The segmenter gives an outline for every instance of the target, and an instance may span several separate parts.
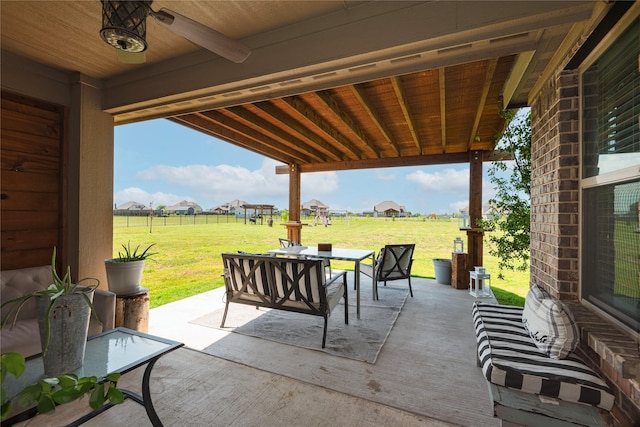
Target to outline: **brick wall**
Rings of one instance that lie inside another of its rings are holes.
[[[611,412],[609,421],[616,426],[640,426],[640,359],[638,343],[606,319],[587,309],[578,302],[579,292],[579,164],[580,160],[579,141],[579,76],[577,71],[561,71],[549,80],[531,104],[532,147],[531,162],[531,282],[541,286],[560,299],[568,302],[578,322],[581,332],[581,343],[578,352],[589,365],[608,381],[616,397],[615,406]]]
[[[578,73],[574,71],[565,71],[552,78],[531,105],[532,138],[531,171],[532,182],[531,195],[531,282],[544,287],[559,299],[578,299],[578,254],[579,234],[578,219],[579,137],[579,100]]]

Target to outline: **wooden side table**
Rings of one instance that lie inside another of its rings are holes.
[[[116,327],[124,327],[141,332],[148,333],[149,303],[149,288],[140,288],[139,292],[127,295],[116,295],[115,324]]]
[[[451,286],[455,289],[463,289],[468,290],[469,288],[468,253],[457,253],[453,252],[452,255],[452,275]]]

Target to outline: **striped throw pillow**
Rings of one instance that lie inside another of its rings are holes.
[[[522,316],[523,325],[539,349],[552,359],[564,359],[577,347],[579,340],[579,332],[573,316],[568,308],[561,302],[536,285],[532,285],[525,299],[525,305]]]

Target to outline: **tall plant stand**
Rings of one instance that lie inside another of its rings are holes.
[[[123,327],[141,332],[148,333],[149,303],[149,288],[140,288],[140,291],[133,294],[116,296],[115,327]]]

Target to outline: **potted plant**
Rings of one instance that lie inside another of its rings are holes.
[[[76,370],[82,366],[86,344],[89,320],[92,313],[99,320],[93,304],[93,291],[100,285],[97,278],[84,278],[73,284],[69,266],[62,279],[56,272],[56,250],[54,246],[51,264],[52,278],[53,282],[48,288],[36,291],[4,302],[1,307],[11,306],[0,326],[4,328],[12,316],[11,328],[15,325],[18,314],[26,302],[33,298],[35,299],[42,349],[45,375],[55,375]],[[79,286],[79,284],[87,280],[95,281],[91,286]]]
[[[10,396],[5,393],[5,375],[10,374],[17,378],[21,376],[25,369],[25,358],[22,354],[10,352],[1,354],[1,387],[2,405],[0,415],[0,420],[4,420],[8,416],[16,403],[23,408],[28,408],[35,404],[38,413],[45,414],[54,412],[57,405],[72,402],[88,394],[90,395],[89,404],[92,409],[96,410],[103,406],[106,399],[113,404],[121,404],[124,400],[124,395],[117,387],[117,382],[120,377],[120,373],[112,373],[103,378],[91,377],[79,377],[72,373],[67,373],[56,376],[42,378],[38,382],[28,385],[18,392]]]
[[[129,241],[126,245],[122,243],[123,252],[118,251],[118,257],[105,260],[105,265],[107,276],[109,290],[119,295],[130,295],[139,292],[144,268],[145,260],[156,254],[149,251],[156,244],[154,243],[149,245],[143,249],[139,245],[132,249]]]

